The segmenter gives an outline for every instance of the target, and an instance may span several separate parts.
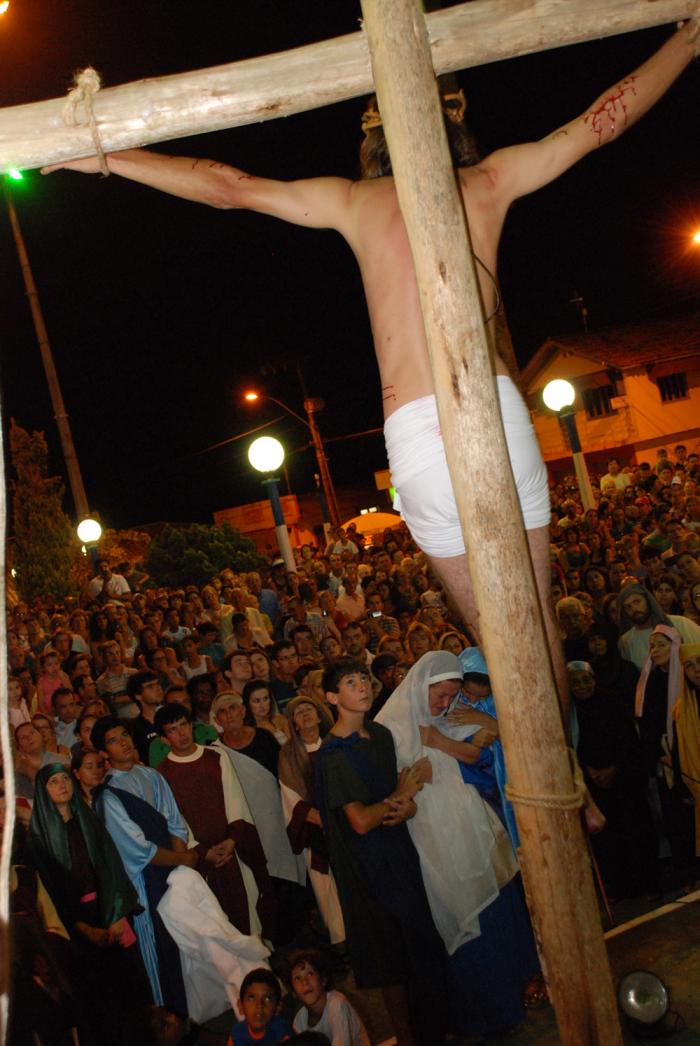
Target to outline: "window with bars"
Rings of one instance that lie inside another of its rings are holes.
[[[616,413],[615,409],[612,405],[611,400],[617,395],[617,391],[613,385],[606,385],[582,390],[581,395],[586,413],[588,419],[593,419],[610,416]]]
[[[688,385],[686,373],[679,372],[656,378],[661,398],[662,403],[672,402],[676,400],[683,399],[688,397]]]

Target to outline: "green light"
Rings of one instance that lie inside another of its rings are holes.
[[[21,171],[17,169],[10,169],[7,173],[9,178],[15,181],[23,181],[24,177]]]

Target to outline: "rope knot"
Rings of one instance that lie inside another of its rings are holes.
[[[568,749],[573,779],[574,791],[570,793],[555,793],[535,795],[520,792],[505,784],[505,797],[514,804],[531,806],[552,809],[577,809],[584,805],[587,791],[574,749]]]
[[[101,87],[101,77],[94,68],[88,67],[75,74],[73,86],[68,93],[62,113],[64,122],[69,126],[80,126],[77,109],[83,103],[87,114],[87,120],[92,136],[101,171],[104,176],[109,176],[110,172],[101,142],[93,107],[93,99]]]

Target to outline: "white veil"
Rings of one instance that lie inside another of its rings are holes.
[[[495,813],[481,797],[475,787],[464,783],[457,760],[434,749],[423,748],[418,727],[435,723],[428,706],[429,685],[447,679],[463,679],[458,658],[444,650],[425,653],[412,668],[375,718],[392,732],[400,770],[427,754],[432,765],[433,779],[416,797],[417,813],[407,824],[419,856],[425,886],[434,920],[449,954],[480,933],[478,916],[498,895],[499,889],[518,872],[517,863],[504,827]]]

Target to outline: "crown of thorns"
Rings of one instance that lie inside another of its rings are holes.
[[[451,122],[456,124],[462,122],[467,105],[463,90],[455,92],[449,92],[441,95],[442,110]],[[376,102],[372,99],[362,116],[361,129],[366,134],[374,128],[382,125],[382,118],[376,106]]]

